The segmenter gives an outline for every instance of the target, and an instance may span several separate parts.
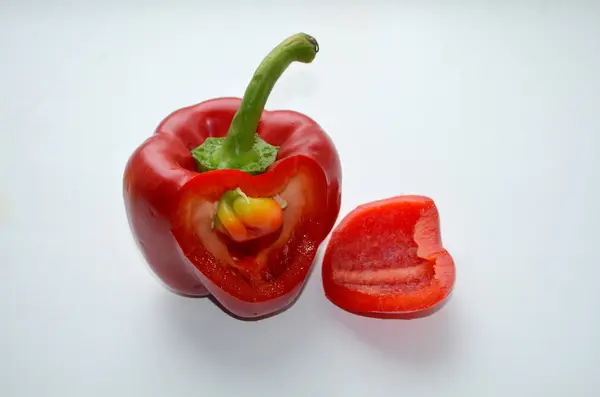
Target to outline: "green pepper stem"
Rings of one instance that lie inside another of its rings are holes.
[[[209,137],[199,146],[192,150],[192,155],[196,160],[200,172],[222,169],[235,169],[254,174],[259,174],[265,171],[277,159],[279,148],[263,140],[257,133],[257,129],[268,98],[276,82],[292,62],[297,61],[304,63],[311,63],[319,50],[318,42],[312,37],[302,32],[289,37],[272,50],[264,59],[256,70],[246,90],[239,107],[233,118],[226,137]]]
[[[224,144],[224,149],[234,155],[238,155],[251,150],[254,144],[258,125],[269,96],[275,84],[292,62],[312,63],[319,49],[316,39],[307,34],[299,33],[284,40],[266,56],[256,70],[246,90],[239,108],[234,116],[228,132],[227,138]]]

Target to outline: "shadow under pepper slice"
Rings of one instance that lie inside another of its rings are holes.
[[[338,154],[330,138],[314,120],[296,111],[264,111],[267,99],[277,80],[292,62],[311,63],[319,49],[314,37],[301,33],[288,38],[270,52],[256,70],[243,98],[217,98],[177,110],[164,119],[150,138],[137,148],[128,161],[124,176],[124,198],[129,222],[134,236],[149,265],[167,287],[180,294],[194,296],[211,295],[224,307],[238,317],[258,317],[282,310],[297,297],[312,267],[316,251],[335,223],[339,212],[341,196],[341,167]]]

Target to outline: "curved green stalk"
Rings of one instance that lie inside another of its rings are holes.
[[[232,120],[227,136],[223,138],[209,138],[192,152],[198,163],[201,171],[220,169],[237,169],[255,174],[264,172],[276,159],[279,148],[269,144],[260,138],[256,133],[259,122],[269,96],[275,84],[292,62],[312,63],[319,49],[318,43],[312,36],[302,33],[298,33],[284,40],[267,55],[256,70],[246,90],[239,108]]]

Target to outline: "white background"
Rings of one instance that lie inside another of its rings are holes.
[[[296,4],[279,1],[210,1],[166,2],[113,0],[94,3],[16,2],[0,4],[0,265],[0,396],[16,396],[291,396],[425,396],[599,396],[600,314],[599,282],[600,166],[598,158],[600,119],[600,2],[536,1],[306,1]],[[269,109],[293,108],[315,118],[335,140],[344,165],[342,216],[360,203],[404,193],[432,196],[440,211],[444,244],[456,260],[457,282],[450,302],[434,316],[412,321],[384,321],[347,314],[325,299],[320,279],[320,256],[301,299],[287,312],[259,322],[242,322],[225,314],[208,300],[183,298],[166,291],[148,270],[132,240],[122,203],[121,177],[128,156],[170,111],[213,97],[240,95],[261,58],[284,38],[301,30],[316,36],[322,49],[312,65],[294,64],[280,80],[267,105]]]

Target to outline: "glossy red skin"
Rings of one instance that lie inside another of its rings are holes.
[[[442,245],[438,210],[432,199],[422,196],[409,195],[394,197],[361,205],[349,213],[333,231],[323,260],[322,277],[325,292],[328,299],[338,306],[350,312],[368,315],[376,315],[432,313],[445,301],[451,292],[455,281],[455,264],[450,254]],[[425,264],[422,268],[428,269],[426,274],[417,276],[409,281],[404,278],[395,281],[390,278],[369,276],[367,270],[382,269],[413,269],[412,265],[404,268],[399,262]],[[349,271],[353,276],[351,283],[347,283]],[[376,254],[368,254],[368,249],[373,249]],[[418,284],[409,285],[418,280]]]
[[[257,132],[267,142],[281,147],[276,162],[263,174],[255,176],[236,170],[222,170],[198,173],[191,151],[209,137],[225,136],[231,121],[241,102],[241,98],[218,98],[177,110],[163,120],[153,135],[138,147],[128,161],[124,175],[124,199],[129,223],[135,239],[151,269],[168,288],[177,293],[189,296],[214,296],[222,306],[236,316],[247,318],[263,316],[282,310],[297,297],[306,279],[318,247],[331,230],[339,213],[341,197],[341,167],[339,157],[333,142],[317,123],[305,115],[292,111],[264,111]],[[297,237],[275,260],[286,261],[290,271],[270,288],[252,289],[233,273],[224,273],[225,265],[218,262],[196,237],[184,210],[190,199],[202,196],[217,200],[224,191],[240,186],[248,195],[276,193],[285,181],[297,172],[307,175],[313,188],[304,194],[320,204],[306,210],[294,233]]]

